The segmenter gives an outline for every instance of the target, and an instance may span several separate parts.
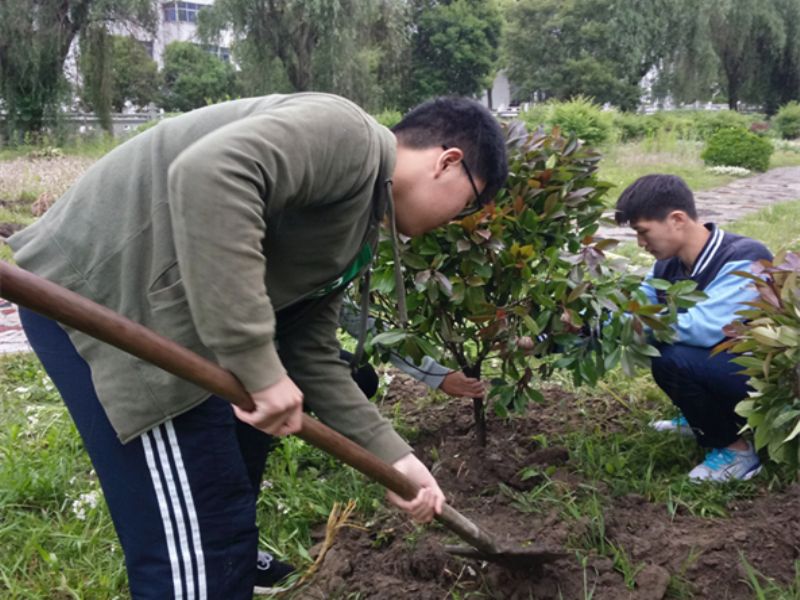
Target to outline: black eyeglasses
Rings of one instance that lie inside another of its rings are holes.
[[[475,213],[483,207],[484,203],[470,170],[462,156],[461,165],[462,165],[470,183],[474,193],[474,199],[469,203],[456,215],[455,219],[460,219]],[[442,147],[445,151],[451,148],[443,143]]]

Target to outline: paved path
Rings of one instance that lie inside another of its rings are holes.
[[[705,222],[710,221],[722,224],[733,221],[766,207],[782,202],[800,199],[800,167],[783,167],[774,169],[759,175],[735,180],[722,187],[695,193],[695,199],[700,220]],[[604,237],[610,237],[626,241],[635,241],[635,236],[629,227],[602,227],[599,233]]]
[[[702,220],[724,223],[736,220],[745,215],[777,203],[800,199],[800,167],[784,167],[775,169],[760,175],[735,180],[728,185],[695,194],[699,215]],[[0,354],[27,351],[31,350],[19,324],[19,318],[15,307],[0,298]],[[600,230],[602,236],[633,241],[635,237],[630,228],[605,227]]]

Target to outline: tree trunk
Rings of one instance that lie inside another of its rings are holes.
[[[485,447],[487,434],[486,422],[485,405],[483,396],[478,398],[473,398],[473,409],[477,441],[481,447]],[[464,375],[480,379],[481,373],[481,364],[463,368]]]

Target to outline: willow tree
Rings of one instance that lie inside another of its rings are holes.
[[[564,99],[579,95],[589,96],[601,103],[608,102],[626,109],[637,108],[640,94],[639,82],[668,52],[675,0],[575,0],[571,2],[556,0],[520,0],[507,6],[506,17],[508,24],[504,41],[504,51],[511,79],[519,86],[519,94],[526,97],[534,95]]]
[[[736,111],[740,101],[761,103],[782,95],[778,90],[786,84],[780,72],[792,73],[798,69],[798,51],[796,41],[788,36],[797,32],[800,0],[762,0],[758,2],[747,0],[721,0],[711,3],[697,3],[690,0],[675,0],[676,14],[680,16],[675,23],[673,53],[664,60],[671,82],[671,90],[677,99],[687,101],[708,98],[715,88],[724,93],[730,108]]]
[[[233,32],[235,57],[242,70],[243,92],[257,94],[273,92],[318,90],[343,94],[370,109],[377,110],[394,103],[402,87],[402,80],[408,68],[409,6],[405,0],[378,0],[367,2],[351,0],[218,0],[199,16],[201,37],[210,43],[218,39],[222,31]]]
[[[152,29],[155,22],[157,3],[152,0],[7,0],[0,3],[0,93],[6,113],[5,132],[12,139],[21,139],[25,132],[37,132],[56,119],[60,102],[65,99],[68,89],[63,72],[65,61],[74,39],[93,28],[108,28],[113,23],[125,22]]]

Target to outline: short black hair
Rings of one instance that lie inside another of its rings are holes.
[[[461,148],[469,171],[484,180],[486,184],[478,200],[481,205],[489,201],[503,186],[508,176],[508,164],[505,140],[502,130],[497,120],[488,109],[476,101],[461,97],[441,97],[423,103],[409,111],[392,130],[404,146],[417,149],[445,146]]]
[[[651,174],[639,178],[622,192],[616,204],[615,219],[619,225],[634,224],[641,220],[650,220],[663,221],[672,211],[679,210],[684,211],[692,220],[697,220],[697,213],[693,193],[683,179],[675,175],[659,174]]]

